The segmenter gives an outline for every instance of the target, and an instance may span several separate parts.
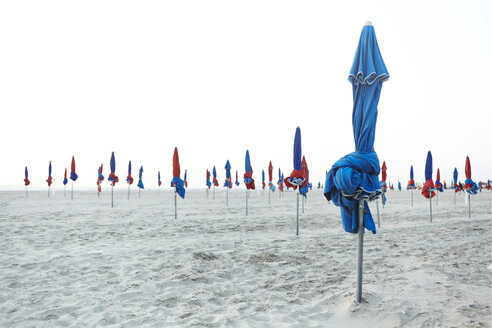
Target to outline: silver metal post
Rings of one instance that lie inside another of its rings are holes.
[[[142,188],[138,188],[138,196],[140,199],[140,189]]]
[[[456,204],[456,192],[454,192],[454,204]],[[454,190],[453,189],[453,191],[454,191]]]
[[[246,217],[248,214],[248,189],[246,189]]]
[[[226,192],[226,206],[228,206],[228,190],[229,190],[227,186],[226,189],[227,187]]]
[[[378,228],[380,228],[380,216],[379,212],[378,199],[376,199],[377,215],[378,224]]]
[[[48,189],[48,198],[50,198],[50,186]]]
[[[111,208],[113,208],[113,185],[111,185]]]
[[[28,196],[28,189],[26,185],[26,199]]]
[[[215,199],[215,186],[214,184],[213,191],[213,199]]]
[[[71,187],[71,200],[73,200],[73,182],[72,180]]]
[[[411,189],[411,205],[413,208],[413,189]]]
[[[304,213],[304,206],[305,198],[306,197],[302,196],[302,213]]]
[[[385,205],[384,203],[383,200],[382,202],[383,210]],[[382,191],[383,195],[385,192],[386,191]],[[379,219],[379,218],[378,217],[378,219]],[[379,228],[379,225],[378,226]]]
[[[158,185],[158,197],[160,192],[160,187]]]
[[[436,190],[436,198],[437,196],[436,201],[436,206],[438,206],[438,202],[439,196],[438,198],[439,192],[440,191]]]
[[[174,199],[175,211],[175,219],[177,219],[177,187],[175,187]]]
[[[269,195],[268,202],[269,206],[271,201],[270,200],[271,195],[270,197],[270,195],[271,191],[269,187],[269,190],[268,197]]]
[[[66,184],[64,187],[64,199],[66,196]],[[26,189],[27,191],[27,188]]]
[[[432,191],[429,187],[429,192],[430,208],[430,223],[432,223]]]
[[[296,211],[297,215],[296,228],[296,236],[299,236],[299,197],[300,193],[298,191],[297,193],[297,213]]]
[[[128,184],[128,193],[127,198],[129,201],[130,197],[130,184]]]
[[[359,213],[359,217],[357,237],[357,273],[356,296],[356,303],[361,303],[362,295],[362,287],[363,265],[363,250],[364,216],[364,200],[359,198],[359,207],[358,209]]]
[[[468,205],[468,210],[469,218],[471,218],[471,197],[469,193],[468,196],[468,203],[469,207]]]
[[[209,188],[206,189],[207,197],[208,199],[209,196]]]

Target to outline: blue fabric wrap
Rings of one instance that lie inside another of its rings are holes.
[[[471,184],[473,185],[472,189],[470,189],[464,190],[468,193],[472,195],[476,195],[478,190],[478,187],[476,183],[470,179],[465,179],[465,184]]]
[[[139,180],[138,185],[137,183],[138,188],[143,189],[144,189],[144,185],[142,181],[143,180]]]
[[[74,181],[76,181],[78,177],[78,175],[76,173],[72,172],[70,174],[70,179]]]
[[[178,177],[173,177],[172,181],[171,182],[171,187],[176,187],[176,191],[181,198],[184,199],[185,197],[185,192],[184,181]]]
[[[128,170],[128,175],[131,175],[132,168],[131,163],[131,161],[129,161]]]
[[[114,151],[111,156],[110,163],[110,168],[111,172],[113,172],[114,174],[115,170],[115,162]]]
[[[457,168],[455,168],[453,174],[453,179],[455,184],[459,183],[458,182],[458,173]]]
[[[431,180],[432,178],[432,156],[430,151],[428,151],[425,167],[425,180]]]
[[[253,180],[250,178],[244,178],[244,182],[247,184],[248,184]]]
[[[380,172],[379,160],[375,151],[365,153],[354,152],[347,155],[338,160],[327,174],[325,183],[324,192],[325,197],[341,208],[342,223],[345,231],[352,233],[357,233],[358,221],[359,216],[357,199],[362,198],[370,200],[376,199],[381,193],[378,176]],[[370,211],[366,201],[365,203],[364,220],[365,229],[376,233],[376,228]]]
[[[108,176],[108,181],[111,181],[116,180],[112,177],[110,176],[112,175]],[[112,171],[112,173],[113,173],[113,172]]]
[[[382,204],[385,205],[386,201],[386,199],[385,192],[382,192],[381,195]]]
[[[245,172],[250,172],[252,170],[251,165],[250,159],[249,150],[246,151],[245,160]]]
[[[67,178],[64,178],[63,183],[65,186],[68,182]]]
[[[49,176],[51,176],[52,170],[52,166],[50,161],[49,166]]]
[[[98,172],[98,179],[102,181],[104,180],[104,176],[102,174]]]
[[[293,151],[293,162],[294,170],[302,170],[302,155],[301,134],[300,129],[298,126],[296,129],[294,144]]]
[[[441,182],[437,180],[435,182],[435,186],[436,190],[441,191],[439,192],[443,192],[443,186]]]
[[[211,183],[210,180],[208,180],[207,179],[206,184],[209,189],[211,187]]]
[[[25,168],[25,177],[27,180],[28,176],[28,170],[26,166]]]
[[[276,187],[272,184],[270,184],[269,187],[272,192],[275,192],[276,191]]]

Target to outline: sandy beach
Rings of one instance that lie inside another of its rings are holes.
[[[326,201],[319,190],[310,191],[301,220],[300,237],[295,238],[295,193],[286,191],[281,199],[274,193],[268,206],[268,194],[250,193],[249,217],[244,215],[245,191],[233,189],[229,195],[229,207],[225,207],[225,191],[221,188],[214,199],[203,190],[188,190],[186,201],[178,199],[178,220],[174,219],[172,191],[142,191],[140,200],[135,190],[129,202],[123,189],[115,193],[115,208],[110,208],[110,193],[106,190],[98,200],[95,192],[76,191],[72,202],[59,191],[49,200],[46,192],[31,192],[26,200],[24,192],[2,192],[0,207],[0,327],[82,327],[86,326],[147,327],[415,327],[491,327],[492,239],[491,193],[485,191],[472,198],[472,218],[468,219],[463,195],[459,195],[455,206],[450,190],[440,194],[439,205],[433,204],[433,224],[429,223],[429,202],[416,192],[414,207],[410,207],[410,192],[390,191],[384,210],[380,203],[381,227],[376,235],[365,234],[363,304],[354,304],[356,256],[356,236],[342,231],[339,209]],[[370,204],[375,216],[375,203]]]

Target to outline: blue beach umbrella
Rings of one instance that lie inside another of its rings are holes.
[[[358,199],[371,200],[378,198],[381,192],[378,176],[380,172],[379,160],[374,148],[374,144],[378,111],[377,107],[383,83],[388,80],[390,76],[386,68],[377,43],[374,27],[368,22],[362,31],[352,67],[349,76],[353,91],[353,110],[352,117],[353,133],[355,144],[355,152],[349,154],[338,160],[327,174],[324,191],[325,197],[341,208],[342,225],[345,231],[357,234],[359,221]],[[366,201],[364,203],[364,213],[363,222],[366,229],[376,233],[376,228],[370,211]]]
[[[252,176],[253,172],[250,159],[249,150],[246,150],[245,161],[245,167],[244,180],[247,190],[254,190],[255,188],[254,180]]]
[[[433,169],[432,164],[433,160],[432,159],[432,155],[430,151],[428,151],[425,167],[425,179],[426,181],[423,186],[421,192],[424,197],[428,199],[434,197],[435,195],[434,189],[435,189],[434,183],[432,179],[432,171]]]
[[[401,184],[399,180],[398,183],[398,190],[401,191]]]
[[[379,160],[374,148],[379,99],[383,83],[390,78],[379,49],[374,28],[369,21],[362,29],[353,64],[348,78],[352,85],[353,95],[353,106],[352,117],[353,133],[355,144],[355,151],[341,158],[335,163],[327,174],[325,185],[324,194],[328,201],[332,200],[335,205],[340,207],[341,211],[342,224],[345,231],[352,233],[358,233],[357,240],[357,269],[356,302],[360,304],[362,297],[362,269],[363,247],[363,227],[376,234],[376,228],[367,201],[377,199],[381,193],[381,188],[378,177],[380,170]]]
[[[120,181],[119,180],[117,176],[115,174],[115,168],[116,166],[114,153],[113,151],[111,156],[110,163],[110,171],[111,171],[108,178],[108,181],[110,181],[112,186],[116,185],[114,184]]]
[[[298,186],[300,186],[306,181],[306,177],[302,169],[302,153],[301,138],[301,134],[300,127],[296,128],[294,143],[293,154],[293,164],[294,168],[289,177],[285,178],[284,182],[287,187],[296,190]]]
[[[262,172],[262,189],[265,189],[266,184],[265,183],[265,173],[263,169]]]
[[[232,181],[231,174],[230,169],[231,171],[231,166],[229,160],[227,160],[225,167],[226,173],[226,177],[224,185],[224,187],[232,188]]]
[[[143,166],[141,166],[141,168],[139,170],[139,180],[137,186],[138,188],[143,189],[144,189],[144,185],[142,179],[143,170]]]
[[[459,191],[458,178],[458,173],[457,168],[455,168],[453,174],[453,190],[454,188],[455,192],[458,192]]]

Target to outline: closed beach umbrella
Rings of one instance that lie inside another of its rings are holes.
[[[236,186],[239,186],[240,184],[238,178],[238,172],[236,169],[236,178],[235,182]]]
[[[434,191],[435,187],[432,178],[432,156],[430,151],[428,151],[425,168],[425,177],[426,181],[423,186],[421,191],[422,195],[430,200],[430,222],[432,222],[432,199],[435,195]]]
[[[101,163],[100,167],[98,169],[98,177],[97,181],[98,191],[98,198],[101,191],[101,186],[102,182],[104,179],[104,177],[102,173],[103,171],[103,164]]]
[[[209,188],[206,190],[210,189],[211,185],[210,176],[210,172],[207,168],[206,173],[206,186]]]
[[[249,150],[246,150],[245,161],[245,172],[243,176],[245,185],[246,187],[246,215],[248,215],[248,206],[249,190],[255,190],[255,186],[253,176],[252,178],[253,170],[251,164],[249,152]]]
[[[295,190],[298,189],[297,197],[296,218],[296,236],[299,236],[299,195],[300,189],[306,180],[305,173],[302,169],[302,155],[301,134],[300,127],[297,127],[295,134],[293,152],[293,170],[289,177],[285,178],[284,182],[287,187],[291,187]]]
[[[186,189],[188,187],[187,178],[187,169],[185,169],[184,177],[183,181],[184,179],[184,185]]]
[[[262,189],[265,189],[266,185],[265,180],[265,173],[263,169],[262,172]]]
[[[76,170],[74,156],[72,156],[71,167],[70,179],[72,180],[71,187],[71,200],[73,200],[73,182],[77,180],[78,176],[76,173]]]
[[[281,170],[279,167],[278,172],[278,179],[277,183],[279,191],[282,192],[283,190],[283,180]],[[280,198],[280,195],[279,196]]]
[[[401,191],[401,184],[399,180],[398,183],[398,190]]]
[[[119,182],[119,180],[115,173],[116,166],[114,153],[113,151],[110,160],[110,173],[108,179],[109,182],[110,180],[111,188],[111,206],[112,208],[114,204],[113,201],[113,189],[115,185],[115,183]]]
[[[24,182],[26,189],[26,198],[28,195],[28,191],[27,187],[30,183],[29,179],[28,178],[28,169],[26,165],[25,170],[25,175]]]
[[[131,174],[132,172],[132,166],[131,161],[130,159],[128,166],[128,172],[127,176],[126,181],[128,185],[127,199],[129,200],[130,198],[130,187],[132,183],[133,185],[134,180]]]
[[[64,197],[66,197],[66,184],[68,183],[67,174],[67,168],[65,168],[64,175],[63,183],[64,187]]]
[[[50,196],[50,187],[52,183],[52,168],[51,161],[49,161],[49,170],[48,170],[49,172],[48,177],[46,181],[48,185],[49,188],[48,193],[48,199]]]
[[[441,182],[440,181],[440,170],[438,167],[437,172],[435,184],[435,187],[437,191],[443,192],[443,186]]]
[[[175,187],[175,193],[174,198],[175,202],[175,220],[177,217],[177,199],[176,195],[179,195],[183,200],[185,197],[185,191],[184,182],[180,177],[180,168],[179,157],[177,148],[176,146],[174,151],[173,158],[173,178],[171,182],[171,187]]]
[[[212,182],[215,187],[218,187],[219,185],[217,178],[217,175],[215,165],[213,168],[213,178]]]
[[[273,166],[271,162],[270,160],[268,168],[269,180],[269,189],[273,192],[275,192],[276,188],[272,182],[273,178]]]
[[[162,183],[160,175],[160,171],[158,171],[158,187],[160,187]]]
[[[139,198],[140,196],[140,189],[144,189],[144,185],[142,180],[143,170],[143,166],[141,166],[141,168],[139,170],[139,180],[137,184],[137,186],[139,189]]]
[[[226,177],[224,185],[227,189],[226,190],[226,206],[228,206],[228,190],[232,188],[232,184],[231,170],[231,166],[229,160],[227,160],[226,163],[225,167],[226,173]]]
[[[476,195],[478,190],[478,188],[476,184],[472,179],[471,166],[469,157],[467,155],[466,159],[465,168],[465,177],[466,177],[464,185],[464,189],[468,195],[468,197],[469,219],[471,216],[471,195]]]
[[[377,108],[383,83],[388,80],[390,76],[386,68],[377,43],[374,27],[368,21],[362,31],[352,67],[349,76],[353,91],[353,108],[352,121],[355,146],[355,151],[339,159],[332,167],[326,178],[324,193],[326,198],[341,208],[342,225],[346,232],[358,233],[357,242],[358,248],[356,302],[361,303],[362,285],[363,235],[363,227],[375,233],[376,229],[372,216],[366,201],[377,199],[381,193],[381,189],[378,177],[380,170],[379,160],[374,148],[374,144],[376,129],[376,123],[378,112]]]
[[[226,163],[225,168],[226,172],[226,176],[224,186],[225,187],[230,188],[228,189],[232,188],[232,183],[231,170],[231,166],[229,160],[227,160]]]
[[[435,192],[434,191],[435,187],[432,178],[432,156],[430,151],[428,151],[425,167],[425,177],[426,181],[423,186],[421,192],[424,197],[429,199],[435,196]]]

